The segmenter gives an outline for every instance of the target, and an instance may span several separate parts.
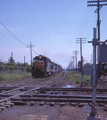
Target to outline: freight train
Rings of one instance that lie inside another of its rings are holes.
[[[40,55],[33,58],[33,60],[32,73],[32,77],[36,77],[34,78],[41,77],[45,77],[56,74],[57,73],[62,71],[62,67],[59,65],[53,62],[48,58],[44,56]]]

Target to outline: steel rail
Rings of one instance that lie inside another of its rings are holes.
[[[93,91],[93,89],[91,88],[68,88],[54,87],[56,88],[52,87],[44,87],[36,90],[41,91]],[[23,86],[25,87],[0,87],[0,90],[13,90],[13,92],[16,88],[16,90],[19,89],[21,91],[27,91],[31,89],[34,89],[36,87]],[[96,89],[98,93],[99,92],[107,92],[107,89]],[[7,91],[4,92],[7,93]],[[33,85],[32,83],[31,85]],[[0,94],[2,94],[1,92]]]
[[[45,97],[54,98],[83,98],[88,99],[92,98],[92,95],[49,95],[51,94],[47,95],[42,95],[36,94],[38,95],[20,95],[20,97],[43,97],[47,98]],[[107,96],[96,96],[97,99],[107,99]]]
[[[78,98],[91,99],[92,97],[92,95],[53,95],[47,94],[49,95],[44,94],[46,95],[42,94],[35,94],[37,95],[32,94],[30,95],[22,94],[18,96],[23,97],[29,98],[28,97],[30,98],[35,97],[42,97],[47,98],[45,97],[52,98]],[[96,99],[107,99],[107,96],[96,96]],[[0,98],[5,97],[3,98],[13,96],[15,95],[13,95],[8,94],[6,95],[0,95]]]
[[[52,102],[72,102],[85,103],[92,103],[92,99],[64,99],[60,98],[62,99],[58,98],[50,98],[52,99],[48,98],[28,98],[24,97],[26,98],[11,98],[11,100],[12,102],[19,101],[25,102],[30,101],[37,101],[41,102],[39,101]],[[107,100],[100,100],[96,99],[96,103],[107,103]]]
[[[54,87],[43,87],[45,88],[36,89],[39,91],[93,91],[93,89],[91,88],[68,88],[58,87],[52,88]],[[107,89],[96,89],[97,92],[107,92]]]
[[[0,91],[3,90],[10,90],[15,89],[20,87],[0,87]]]

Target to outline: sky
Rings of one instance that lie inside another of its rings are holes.
[[[91,41],[93,38],[93,27],[97,26],[97,13],[93,13],[97,8],[96,6],[92,7],[87,7],[87,0],[0,0],[0,61],[4,62],[8,62],[12,52],[13,54],[13,58],[17,64],[17,62],[19,62],[23,63],[24,61],[24,55],[25,57],[25,61],[29,63],[29,65],[31,60],[30,55],[30,48],[27,47],[27,45],[30,45],[30,41],[32,43],[34,47],[32,47],[33,51],[32,52],[32,56],[34,57],[40,54],[45,56],[49,58],[54,62],[61,65],[63,68],[67,68],[71,60],[72,61],[73,61],[72,56],[75,56],[74,51],[78,51],[77,59],[80,60],[80,44],[76,42],[76,38],[86,38],[86,43],[82,43],[82,52],[85,64],[86,62],[90,63],[93,50],[92,44],[87,42],[87,41]],[[101,40],[103,41],[107,39],[107,6],[103,6],[100,11],[101,29]]]

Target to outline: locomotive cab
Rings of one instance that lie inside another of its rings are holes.
[[[44,60],[41,56],[40,54],[40,56],[36,56],[33,60],[32,74],[32,77],[40,77],[44,75]]]
[[[36,56],[33,60],[32,74],[32,77],[43,77],[48,76],[52,73],[50,71],[51,67],[51,63],[50,59],[47,58],[47,57],[40,55],[38,56]]]

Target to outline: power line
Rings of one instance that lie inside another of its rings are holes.
[[[38,56],[39,54],[32,49],[34,53],[36,53]]]
[[[26,44],[17,38],[6,26],[1,22],[0,22],[3,27],[15,38],[24,45],[27,46],[27,44]]]
[[[17,45],[18,47],[19,45],[16,44],[10,40],[1,33],[0,33],[2,36],[3,37],[7,40],[13,44]]]
[[[31,48],[34,47],[33,43],[32,45],[30,41],[30,45],[28,45],[23,42],[16,37],[5,25],[1,22],[0,22],[3,27],[15,38],[24,45],[28,47],[30,47],[31,59],[31,67],[32,65],[32,51],[38,55],[40,55]],[[4,36],[1,34],[4,38],[6,36]],[[6,39],[8,40],[7,37]],[[5,30],[5,32],[6,32],[6,31]]]
[[[100,42],[100,22],[101,24],[100,15],[100,10],[103,6],[107,5],[107,3],[104,2],[107,2],[107,0],[95,0],[93,1],[91,0],[86,2],[89,4],[86,6],[97,6],[97,9],[94,11],[97,12],[97,19],[99,20],[97,20],[98,34],[98,39]],[[101,2],[103,3],[100,3]]]
[[[107,30],[104,18],[102,13],[101,11],[101,15],[103,20],[104,26],[106,33],[107,36]]]

